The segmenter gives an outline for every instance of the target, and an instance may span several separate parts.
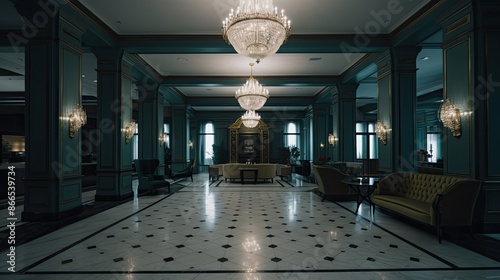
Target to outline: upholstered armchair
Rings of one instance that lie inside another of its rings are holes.
[[[187,167],[179,171],[173,171],[171,175],[171,179],[174,180],[190,177],[192,182],[193,180],[192,174],[195,166],[196,160],[194,159],[192,159],[189,163]]]
[[[156,170],[159,165],[159,159],[134,159],[134,164],[137,174],[139,183],[138,192],[141,193],[154,193],[160,189],[167,189],[170,194],[170,183],[166,181],[164,175],[155,175]]]
[[[334,167],[323,165],[313,165],[313,170],[318,188],[323,198],[323,202],[327,196],[333,196],[337,199],[349,200],[353,198],[353,193],[349,185],[342,182],[343,178],[344,179],[350,176],[346,173],[345,173]]]

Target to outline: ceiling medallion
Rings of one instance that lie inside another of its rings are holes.
[[[222,22],[222,34],[225,41],[232,45],[238,53],[248,57],[256,59],[257,63],[262,59],[270,55],[275,54],[280,47],[286,40],[289,36],[291,32],[290,22],[284,14],[283,9],[280,15],[274,6],[272,0],[240,0],[240,4],[235,13],[231,10],[230,15]]]
[[[261,117],[254,111],[246,111],[246,112],[241,118],[244,126],[249,128],[253,128],[257,126],[259,122]]]
[[[251,70],[251,74],[249,78],[245,84],[241,88],[236,91],[235,97],[239,103],[242,108],[248,111],[254,111],[262,108],[265,103],[269,97],[268,90],[263,88],[261,84],[257,80],[253,78],[253,74],[252,70]],[[251,69],[253,68],[254,63],[250,63]]]

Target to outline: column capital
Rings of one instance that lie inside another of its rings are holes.
[[[394,69],[398,71],[407,70],[412,71],[416,71],[416,59],[422,48],[418,46],[406,46],[402,47],[395,47],[391,49],[391,54],[392,64],[394,65]]]
[[[343,100],[346,99],[355,99],[356,97],[356,93],[359,86],[359,84],[357,83],[349,83],[345,84],[339,84],[337,85],[338,95],[337,93],[338,98]],[[336,99],[334,95],[334,101]]]

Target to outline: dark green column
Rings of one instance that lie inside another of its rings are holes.
[[[355,161],[356,141],[355,135],[356,121],[356,91],[360,84],[339,84],[335,93],[334,93],[332,105],[332,134],[338,139],[334,145],[328,144],[333,153],[331,153],[333,161],[349,161],[347,162]]]
[[[461,133],[459,137],[454,136],[449,128],[444,128],[445,135],[444,144],[444,172],[448,175],[455,175],[482,180],[482,190],[476,208],[477,215],[474,222],[478,230],[486,232],[500,232],[500,163],[499,159],[500,151],[500,132],[498,122],[500,118],[500,76],[500,53],[496,50],[500,49],[500,23],[497,15],[500,10],[500,2],[480,0],[478,1],[465,1],[441,21],[444,37],[443,49],[444,59],[444,99],[450,99],[454,105],[461,113]]]
[[[188,136],[188,129],[187,106],[183,105],[174,105],[170,108],[172,108],[171,142],[172,152],[172,171],[180,170],[184,168],[189,155],[188,151],[190,151],[188,144],[189,141]]]
[[[97,113],[98,130],[100,134],[100,141],[97,151],[97,185],[96,200],[103,200],[107,201],[120,200],[133,195],[132,188],[132,142],[126,139],[126,129],[132,121],[132,86],[133,82],[130,73],[132,68],[131,63],[127,60],[123,50],[112,48],[102,48],[93,50],[98,62],[97,69],[98,77],[97,96],[98,100]]]
[[[22,214],[22,221],[47,221],[56,220],[82,212],[81,183],[81,134],[79,129],[71,138],[69,132],[69,116],[76,104],[81,104],[81,39],[83,31],[77,22],[70,23],[59,12],[57,8],[48,14],[34,1],[22,1],[16,6],[25,19],[32,21],[36,15],[38,24],[29,28],[37,31],[32,38],[25,38],[28,42],[25,49],[26,59],[26,121],[25,125],[26,135],[26,162],[24,210]]]
[[[330,105],[328,104],[313,104],[312,108],[313,128],[313,137],[312,141],[313,149],[313,156],[311,159],[313,162],[318,160],[322,157],[328,158],[328,135],[330,123],[330,111],[329,113]]]
[[[164,151],[165,143],[162,142],[163,132],[163,98],[158,89],[158,84],[139,84],[137,85],[139,92],[139,134],[139,158],[144,159],[160,159],[160,164],[157,170],[157,175],[164,175],[165,171],[164,164]],[[139,189],[140,192],[145,191],[150,191],[150,189],[145,190]]]
[[[387,143],[379,142],[379,170],[386,172],[401,171],[411,171],[415,169],[417,147],[416,145],[416,57],[421,49],[420,47],[394,47],[382,60],[378,62],[378,118],[387,129]]]

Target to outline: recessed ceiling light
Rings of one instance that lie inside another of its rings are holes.
[[[82,78],[85,78],[85,76],[86,75],[82,74]]]
[[[425,56],[420,59],[422,60],[428,60],[431,58],[429,56]]]
[[[317,61],[323,59],[320,57],[313,57],[308,59],[311,61]]]
[[[94,80],[94,83],[97,83],[97,80]]]
[[[189,60],[187,58],[179,57],[176,59],[179,61],[186,62]]]

